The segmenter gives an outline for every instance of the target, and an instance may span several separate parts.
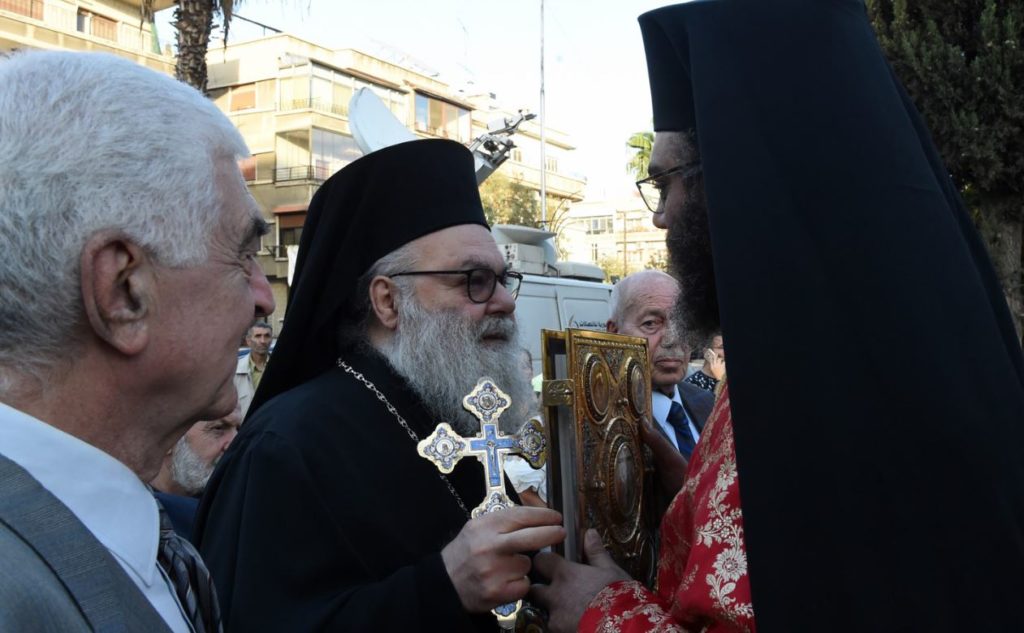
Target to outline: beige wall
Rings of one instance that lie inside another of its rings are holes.
[[[149,24],[141,26],[138,4],[111,0],[17,0],[10,5],[8,10],[0,9],[0,51],[19,49],[53,49],[79,51],[105,52],[118,55],[155,70],[169,74],[174,72],[174,58],[153,52],[153,38]],[[21,11],[9,10],[18,7]]]

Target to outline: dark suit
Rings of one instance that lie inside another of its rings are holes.
[[[0,454],[0,605],[0,631],[9,632],[147,631],[156,633],[171,630],[119,564],[72,512],[17,464]]]
[[[685,382],[680,382],[677,386],[683,405],[698,431],[702,431],[706,421],[714,406],[715,398],[713,393],[700,388]]]
[[[166,511],[176,534],[193,543],[193,526],[199,503],[198,498],[170,494],[154,490],[154,495]]]

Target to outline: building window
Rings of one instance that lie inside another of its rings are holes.
[[[523,163],[522,150],[518,148],[514,148],[511,152],[511,159],[515,162]]]
[[[553,172],[558,172],[557,165],[557,159],[553,157],[545,157],[545,167],[546,171]]]
[[[237,111],[247,109],[251,109],[256,107],[256,93],[255,84],[249,83],[232,88],[230,94],[230,111]]]
[[[599,256],[599,247],[597,243],[591,243],[591,261],[597,263]]]
[[[43,0],[0,0],[0,10],[8,11],[39,20],[43,19]]]
[[[454,104],[417,93],[415,97],[416,125],[417,130],[441,137],[455,140],[465,143],[471,139],[471,128],[470,111]]]
[[[312,139],[312,156],[314,176],[316,180],[325,180],[346,165],[360,157],[362,153],[351,136],[314,128]]]
[[[612,218],[608,217],[598,217],[586,220],[586,234],[592,235],[599,234],[604,234],[612,232],[613,224]]]
[[[302,226],[291,228],[279,228],[279,245],[283,247],[291,245],[297,245],[300,243],[302,231]]]
[[[97,37],[113,41],[117,41],[117,22],[108,18],[102,16],[83,9],[78,9],[76,27],[79,32],[90,34]]]

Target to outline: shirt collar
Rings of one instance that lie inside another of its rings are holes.
[[[68,508],[107,549],[134,571],[146,586],[152,585],[159,577],[156,560],[159,537],[159,517],[155,500],[139,477],[121,462],[99,449],[40,420],[0,402],[0,452],[23,468]]]
[[[666,420],[671,407],[671,402],[678,402],[681,406],[682,403],[677,386],[673,386],[673,394],[671,398],[667,396],[660,391],[656,390],[652,390],[652,413],[655,419],[660,423]]]

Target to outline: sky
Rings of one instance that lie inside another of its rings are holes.
[[[503,106],[539,112],[541,19],[540,0],[235,0],[235,13],[330,48],[356,48],[371,54],[405,55],[424,67],[438,71],[439,78],[458,88],[471,80],[479,92],[494,92]],[[624,143],[632,133],[651,129],[651,111],[646,67],[637,16],[643,12],[669,3],[673,0],[544,0],[546,126],[568,133],[577,146],[574,157],[564,168],[587,175],[587,200],[624,195],[633,189],[633,179],[624,168],[629,155]],[[237,19],[232,23],[229,42],[249,40],[262,34],[260,30]],[[157,20],[161,40],[173,43],[172,9],[158,13]]]

